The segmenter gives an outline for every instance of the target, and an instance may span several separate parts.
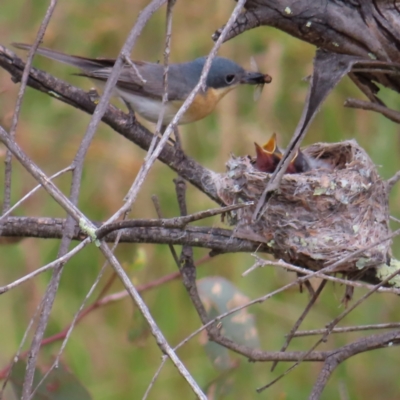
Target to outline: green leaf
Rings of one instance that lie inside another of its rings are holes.
[[[208,314],[211,319],[232,309],[247,303],[250,299],[239,291],[235,286],[226,279],[221,277],[208,277],[199,280],[197,283],[199,294]],[[223,335],[240,344],[246,345],[253,348],[259,347],[259,339],[254,316],[248,313],[247,309],[243,309],[225,318],[221,322],[222,326],[221,331]],[[218,369],[223,370],[229,369],[234,366],[233,362],[227,349],[213,342],[208,341],[205,330],[202,338],[208,355]]]
[[[73,374],[66,370],[64,366],[60,364],[58,368],[53,369],[36,391],[31,400],[91,400],[92,398],[88,391],[86,389]],[[10,379],[15,395],[20,399],[22,394],[22,389],[26,368],[26,363],[20,359],[13,367]],[[41,380],[43,376],[42,372],[36,368],[34,378],[33,388],[34,390]]]

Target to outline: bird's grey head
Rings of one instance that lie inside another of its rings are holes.
[[[212,62],[206,81],[206,86],[217,89],[224,88],[242,83],[253,84],[257,84],[264,83],[264,75],[258,72],[251,72],[247,71],[234,62],[228,59],[220,57],[215,57]],[[201,57],[190,63],[192,71],[195,72],[196,78],[196,84],[199,79],[207,58],[205,57]]]

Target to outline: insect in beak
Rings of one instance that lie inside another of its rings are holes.
[[[272,79],[268,74],[264,74],[266,75],[263,75],[259,82],[255,87],[253,95],[254,102],[258,101],[261,96],[263,88],[266,83],[271,83]],[[250,59],[251,70],[255,72],[260,72],[258,65],[253,55]]]

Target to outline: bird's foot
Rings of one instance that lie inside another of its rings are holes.
[[[174,138],[169,137],[168,141],[170,142],[173,147],[175,151],[175,157],[180,160],[184,154],[181,144],[181,141],[179,132],[177,127],[175,126],[173,129],[174,134]],[[163,125],[161,129],[161,133],[164,133],[167,127],[166,125]]]
[[[173,144],[175,152],[175,156],[178,161],[182,160],[184,156],[184,152],[182,146],[182,144],[179,132],[177,127],[175,125],[174,130],[174,144]]]
[[[174,142],[174,146],[176,150],[178,150],[182,151],[181,140],[178,128],[176,125],[173,130],[174,134],[175,141]]]
[[[128,110],[128,116],[127,125],[132,126],[134,126],[135,125],[137,121],[134,110],[133,109],[130,104],[130,103],[123,99],[124,102]]]

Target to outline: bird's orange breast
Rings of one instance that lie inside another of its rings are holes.
[[[190,123],[201,119],[205,117],[212,112],[215,108],[220,99],[225,96],[228,92],[232,90],[235,86],[230,87],[217,89],[212,88],[208,88],[206,93],[198,93],[189,108],[183,116],[180,121],[181,124]],[[177,106],[177,111],[182,104],[182,102],[177,101],[173,101],[174,105]]]

